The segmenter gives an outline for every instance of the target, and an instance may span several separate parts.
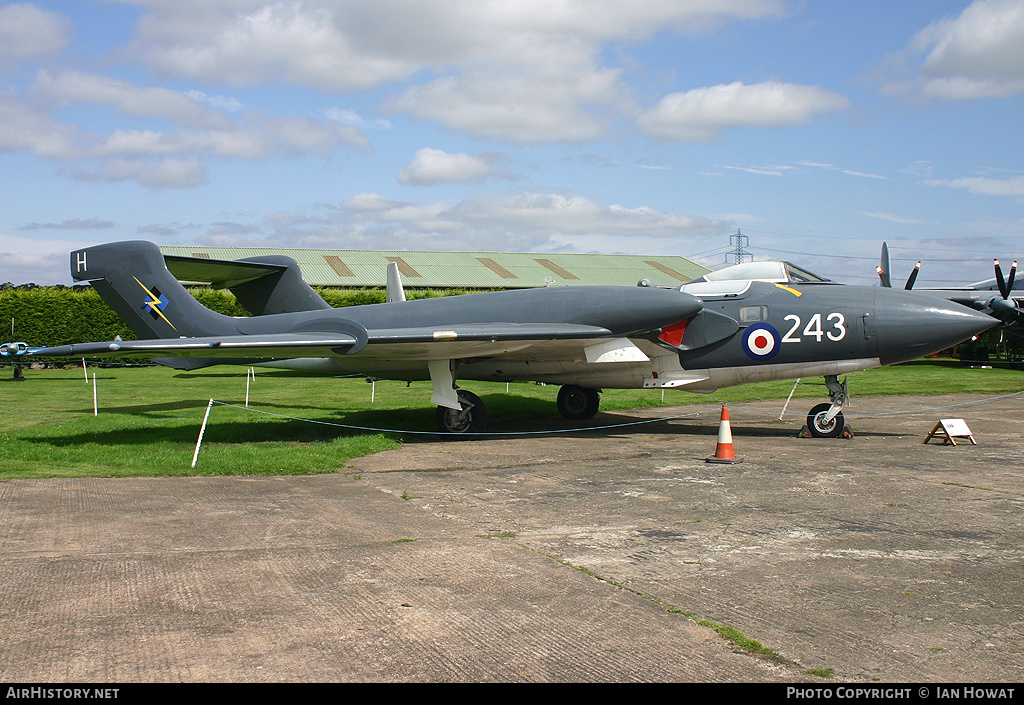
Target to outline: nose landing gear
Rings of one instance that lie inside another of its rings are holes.
[[[831,403],[823,403],[815,406],[811,409],[806,418],[806,426],[801,431],[801,437],[828,438],[836,438],[841,437],[852,438],[853,434],[851,429],[845,424],[845,419],[841,411],[849,399],[849,395],[846,381],[839,383],[837,375],[826,375],[825,381],[830,397]]]

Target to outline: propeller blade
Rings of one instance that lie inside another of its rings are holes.
[[[876,268],[882,286],[888,288],[892,287],[889,275],[890,267],[890,263],[888,250],[886,242],[883,242],[881,251],[880,264]]]
[[[1006,288],[1006,283],[999,264],[998,259],[994,259],[994,267],[997,283],[998,290],[1004,299],[1008,298],[1008,292]]]
[[[1007,291],[1006,296],[1008,299],[1012,292],[1015,275],[1015,273],[1017,266],[1017,262],[1018,261],[1014,260],[1011,267],[1007,280]]]
[[[881,266],[876,266],[876,271],[880,279],[881,286],[887,288],[891,287],[891,283],[887,273],[883,270]]]
[[[919,273],[921,266],[921,261],[918,261],[916,265],[908,279],[905,286],[905,290],[911,290],[915,283]]]

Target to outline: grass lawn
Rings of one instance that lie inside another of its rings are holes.
[[[336,472],[351,458],[399,447],[404,432],[432,432],[434,425],[429,382],[412,383],[381,380],[371,387],[363,378],[338,378],[279,371],[259,371],[249,386],[249,408],[245,408],[247,368],[225,366],[185,373],[161,367],[89,367],[87,380],[81,368],[58,370],[25,370],[26,382],[12,382],[10,367],[0,368],[0,408],[5,416],[0,426],[0,479],[42,477],[209,475],[228,474],[302,474]],[[848,377],[853,396],[960,393],[1003,394],[1024,389],[1024,373],[1012,370],[962,369],[954,363],[920,362],[856,373]],[[602,397],[602,410],[786,398],[793,386],[792,380],[736,387],[705,396],[668,389],[662,398],[661,390],[606,390]],[[492,431],[501,431],[502,421],[541,416],[556,416],[556,387],[522,383],[489,383],[468,381],[464,386],[482,397],[488,407]],[[821,378],[798,385],[794,398],[828,398]],[[215,399],[196,467],[190,467],[199,431],[210,398]],[[93,409],[93,373],[95,377],[98,414]]]

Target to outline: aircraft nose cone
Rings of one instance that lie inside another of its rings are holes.
[[[891,289],[879,289],[876,304],[877,321],[879,326],[879,357],[884,365],[911,360],[935,353],[968,339],[1000,323],[995,318],[939,297]]]

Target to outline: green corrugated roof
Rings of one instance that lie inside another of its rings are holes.
[[[686,258],[678,256],[481,252],[334,250],[271,248],[241,248],[186,246],[165,246],[160,248],[164,254],[230,260],[275,254],[289,256],[298,261],[304,278],[310,285],[348,288],[381,287],[386,284],[386,268],[390,261],[398,262],[405,288],[460,288],[475,289],[540,287],[547,285],[585,285],[604,284],[633,286],[644,277],[659,285],[681,284],[701,276],[710,270]]]

